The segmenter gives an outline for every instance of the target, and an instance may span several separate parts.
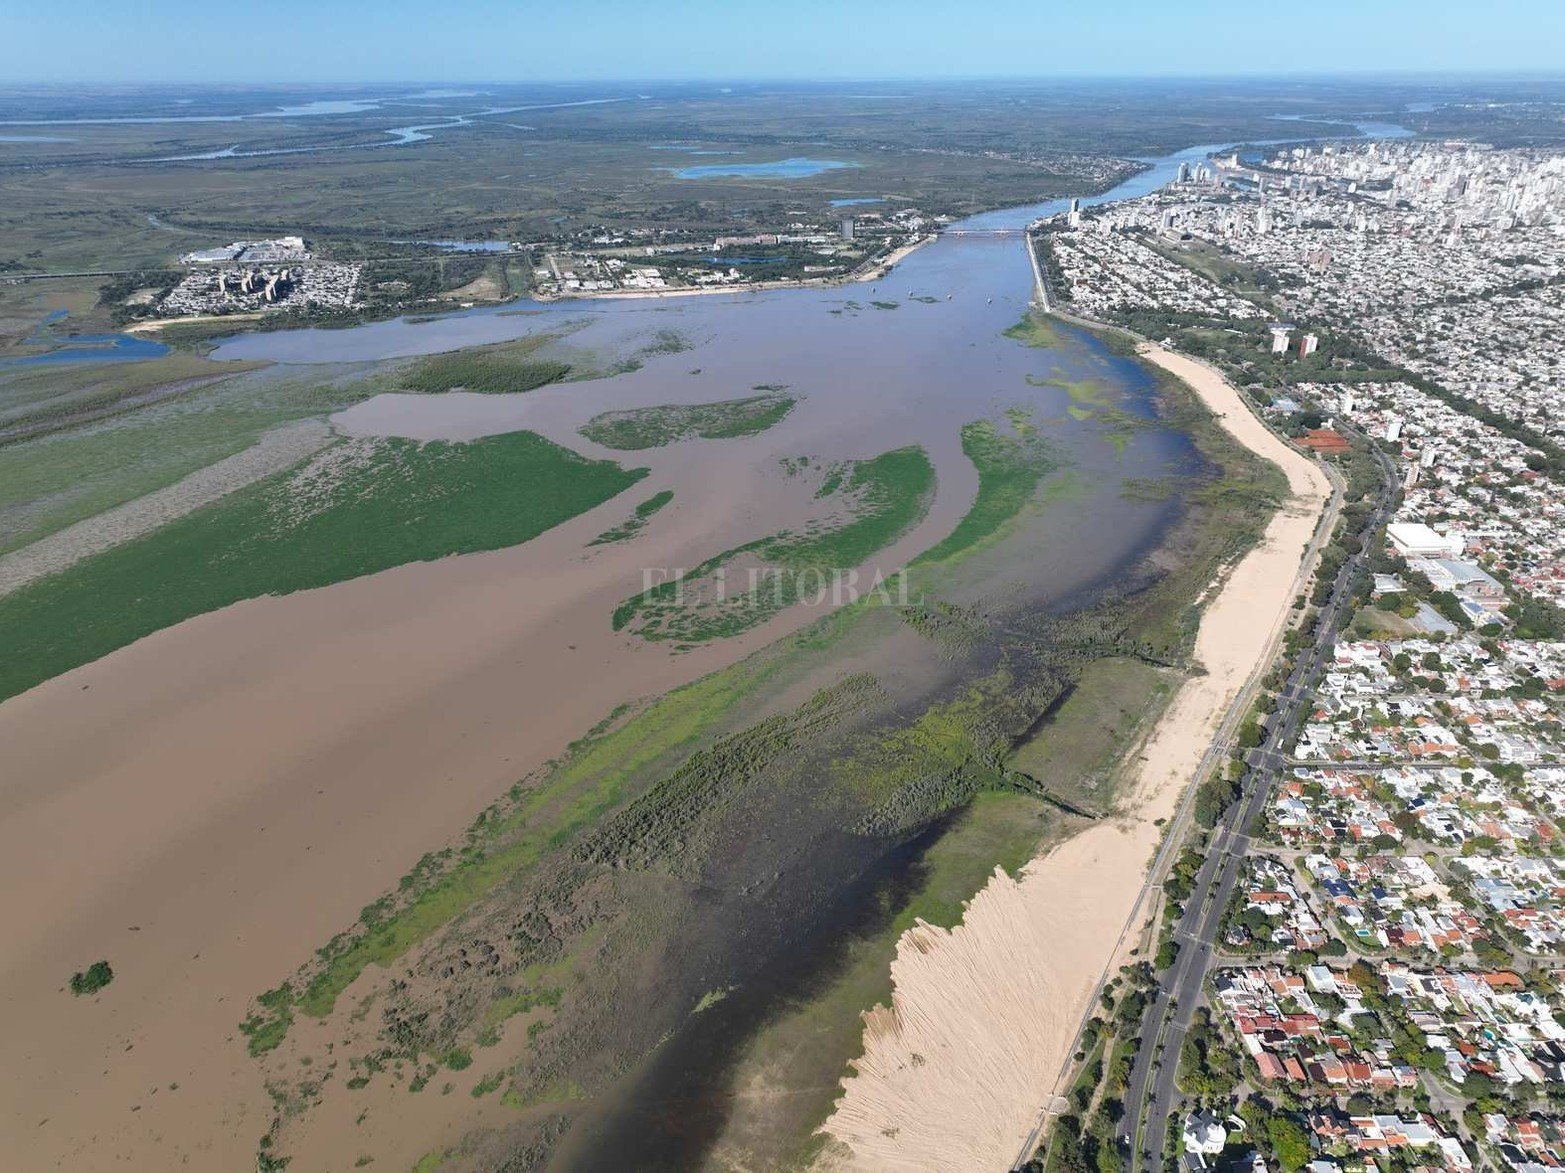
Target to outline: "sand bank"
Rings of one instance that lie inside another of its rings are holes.
[[[1015,879],[998,872],[953,931],[920,924],[903,935],[892,969],[893,1004],[867,1013],[863,1053],[825,1130],[836,1142],[820,1165],[835,1170],[1000,1170],[1011,1166],[1055,1091],[1098,978],[1116,963],[1143,917],[1148,868],[1163,833],[1157,822],[1173,815],[1235,700],[1255,673],[1264,669],[1287,622],[1319,519],[1332,491],[1324,470],[1266,428],[1215,370],[1191,359],[1149,344],[1141,355],[1184,380],[1240,443],[1284,469],[1291,492],[1257,546],[1232,567],[1202,615],[1194,657],[1207,672],[1184,683],[1140,750],[1131,775],[1124,817],[1096,824],[1028,864]]]
[[[125,327],[124,333],[131,334],[151,332],[170,326],[190,323],[231,322],[237,323],[255,321],[263,317],[262,312],[252,312],[226,315],[192,315],[168,318],[148,319],[135,322]]]

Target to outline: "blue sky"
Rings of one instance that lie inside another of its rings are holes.
[[[1565,68],[1565,3],[1560,0],[1139,0],[791,0],[765,3],[746,0],[298,0],[119,1],[5,0],[0,18],[0,83],[42,81],[342,82],[765,78],[834,78],[1303,73],[1375,71],[1559,71]]]

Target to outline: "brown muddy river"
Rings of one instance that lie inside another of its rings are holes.
[[[607,378],[552,385],[521,395],[380,395],[337,415],[332,422],[349,435],[462,440],[526,428],[582,452],[651,469],[637,493],[671,488],[685,532],[709,535],[710,552],[798,523],[810,502],[781,470],[785,458],[862,459],[909,445],[922,445],[936,468],[937,497],[923,523],[874,562],[892,569],[948,534],[973,501],[978,477],[959,444],[962,424],[1019,411],[1041,426],[1070,470],[1072,490],[1050,506],[1036,543],[1017,563],[1029,611],[1066,610],[1117,587],[1181,516],[1180,503],[1123,492],[1126,480],[1190,473],[1197,459],[1186,437],[1153,423],[1154,381],[1139,365],[1109,352],[1091,336],[1063,326],[1068,346],[1032,348],[1003,334],[1027,314],[1033,276],[1017,229],[1054,204],[981,216],[958,227],[1010,235],[947,235],[915,253],[879,282],[840,287],[677,298],[605,300],[518,305],[348,329],[248,335],[222,344],[216,357],[311,363],[376,360],[424,354],[539,334],[566,333],[560,353],[624,354],[661,335],[676,334],[688,349],[648,355],[639,369]],[[937,824],[910,838],[851,835],[778,807],[759,822],[775,830],[738,853],[722,877],[689,901],[684,938],[659,951],[660,993],[673,1006],[702,989],[733,988],[718,1008],[695,1017],[672,1016],[666,1041],[585,1109],[548,1166],[569,1169],[698,1167],[722,1133],[731,1105],[731,1070],[747,1039],[783,1004],[828,974],[845,935],[870,930],[919,876],[922,851],[941,834]],[[642,406],[722,401],[755,394],[759,388],[785,388],[798,404],[779,425],[745,440],[690,440],[635,452],[614,452],[583,439],[578,430],[600,412]],[[1196,148],[1136,177],[1112,196],[1148,191]],[[1091,407],[1109,406],[1148,425],[1110,429]],[[760,868],[767,876],[765,900],[734,895],[755,888]],[[645,557],[655,563],[657,539],[650,530]]]

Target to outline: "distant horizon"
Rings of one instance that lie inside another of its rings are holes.
[[[33,6],[8,14],[0,52],[0,73],[10,84],[169,85],[429,84],[458,76],[512,79],[488,84],[550,84],[574,82],[723,82],[741,78],[824,83],[873,80],[1146,79],[1434,74],[1455,76],[1556,74],[1565,60],[1565,7],[1554,0],[1496,0],[1480,9],[1467,0],[1319,0],[1306,11],[1264,12],[1246,0],[1127,0],[1042,7],[1029,0],[992,0],[959,8],[926,0],[797,0],[785,8],[725,0],[583,0],[575,5],[526,6],[494,0],[457,0],[437,8],[407,0],[278,1],[260,10],[171,0],[145,7],[84,0],[74,6]]]
[[[443,77],[316,78],[285,81],[233,79],[211,80],[168,78],[72,79],[8,79],[0,82],[0,92],[28,89],[130,89],[175,88],[243,90],[356,89],[409,86],[434,87],[474,87],[648,85],[747,87],[775,85],[814,86],[913,84],[989,85],[1071,83],[1250,83],[1272,81],[1295,83],[1371,82],[1402,83],[1540,82],[1565,84],[1565,67],[1553,69],[1434,69],[1240,72],[1230,73],[1089,73],[934,75],[876,75],[813,77],[800,75],[708,76],[634,76],[505,78]]]

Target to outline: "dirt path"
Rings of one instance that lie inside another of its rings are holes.
[[[6,595],[38,579],[59,572],[82,559],[131,540],[245,486],[300,462],[332,441],[333,431],[325,421],[311,418],[266,431],[252,446],[188,475],[176,483],[79,522],[0,557],[0,596]]]
[[[1292,492],[1257,545],[1234,567],[1202,615],[1194,657],[1207,671],[1183,685],[1141,749],[1124,818],[1101,822],[1035,860],[1013,878],[1000,873],[970,904],[963,922],[951,931],[920,924],[903,935],[892,969],[894,1000],[866,1015],[865,1049],[825,1130],[835,1141],[819,1164],[822,1169],[892,1171],[1009,1168],[1057,1084],[1098,977],[1117,962],[1122,929],[1134,914],[1167,817],[1172,816],[1230,706],[1253,674],[1261,670],[1298,590],[1302,562],[1331,491],[1323,470],[1262,425],[1237,392],[1209,367],[1156,346],[1146,346],[1141,355],[1184,380],[1239,442],[1282,467]]]

